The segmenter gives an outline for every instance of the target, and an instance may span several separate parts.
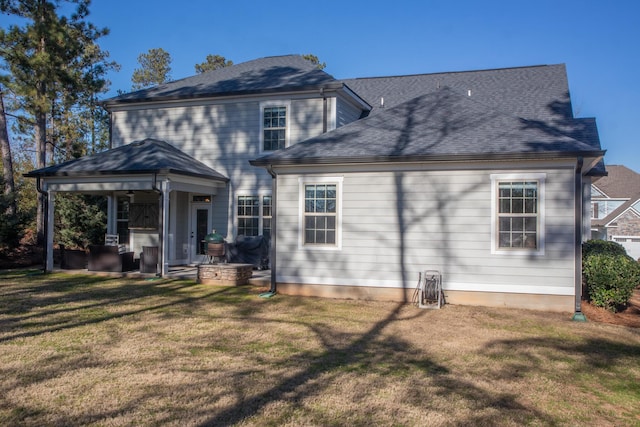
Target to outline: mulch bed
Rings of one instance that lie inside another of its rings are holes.
[[[627,327],[640,328],[640,288],[636,288],[634,292],[627,308],[623,311],[616,313],[614,313],[602,308],[594,306],[585,301],[582,302],[582,310],[589,322],[590,321],[613,324]]]

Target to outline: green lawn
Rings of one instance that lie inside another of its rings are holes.
[[[640,330],[589,322],[572,322],[570,313],[563,314],[447,305],[440,310],[422,310],[408,304],[306,298],[277,295],[269,299],[260,298],[254,287],[211,287],[184,280],[117,279],[85,275],[51,274],[23,270],[0,272],[0,425],[93,425],[97,426],[166,425],[336,426],[569,425],[640,425]]]

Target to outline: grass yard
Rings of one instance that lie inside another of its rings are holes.
[[[0,425],[189,426],[303,426],[624,425],[640,425],[640,330],[592,322],[575,323],[565,314],[448,305],[440,310],[422,310],[408,304],[288,297],[258,298],[259,289],[248,287],[215,287],[196,284],[192,281],[127,279],[61,274],[42,275],[35,270],[0,271]]]

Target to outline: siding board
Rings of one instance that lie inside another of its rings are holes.
[[[342,249],[330,251],[298,247],[298,230],[299,188],[298,175],[280,175],[278,183],[278,279],[312,284],[315,279],[327,284],[367,286],[367,278],[376,276],[372,283],[408,287],[415,286],[418,272],[428,268],[437,268],[443,272],[445,289],[448,283],[458,289],[478,290],[483,285],[517,293],[520,289],[539,289],[539,293],[546,293],[545,288],[566,293],[572,293],[574,268],[573,259],[573,227],[572,195],[570,191],[573,175],[569,169],[546,169],[542,165],[538,171],[546,172],[544,203],[546,246],[544,255],[491,254],[491,174],[504,172],[499,169],[416,171],[363,173],[352,172],[339,174],[343,179],[342,210]]]

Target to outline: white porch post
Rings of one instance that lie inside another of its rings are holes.
[[[169,210],[170,182],[168,179],[162,182],[162,225],[161,223],[162,231],[161,242],[160,242],[162,250],[161,253],[161,276],[164,277],[168,274],[169,260],[169,251],[170,247],[169,240]]]
[[[45,237],[46,241],[46,249],[45,272],[52,272],[54,267],[53,256],[54,221],[55,193],[55,192],[49,190],[47,200],[47,218],[45,219],[48,225],[47,229],[47,233]]]
[[[117,215],[115,204],[115,198],[112,192],[111,194],[107,195],[107,234],[114,234],[118,231],[115,225],[115,219]]]

